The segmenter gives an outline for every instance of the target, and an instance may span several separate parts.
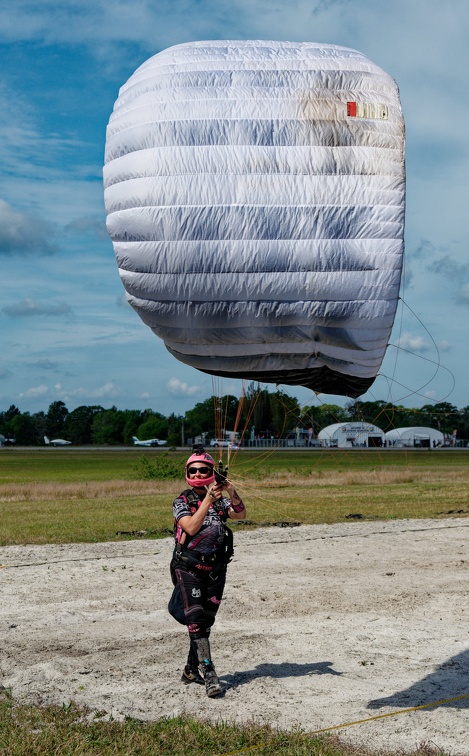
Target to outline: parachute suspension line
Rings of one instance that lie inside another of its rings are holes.
[[[395,353],[394,365],[390,379],[384,376],[386,379],[388,387],[388,401],[394,404],[392,393],[392,388],[397,370],[398,360],[400,353],[397,349]],[[404,297],[400,295],[398,299],[397,307],[400,305],[399,318],[398,339],[398,343],[400,343],[403,331],[404,309],[405,302]],[[401,277],[402,287],[402,291],[404,294],[406,282],[406,260],[404,255],[403,257]],[[390,345],[388,341],[388,346]]]
[[[223,408],[221,379],[212,376],[212,395],[213,399],[214,429],[216,439],[223,440],[225,439],[226,426],[226,404]],[[219,455],[218,464],[218,468],[223,467],[223,452],[224,450],[222,446],[215,447]],[[229,453],[230,449],[228,447],[227,454],[227,464],[229,464]]]
[[[420,396],[428,401],[436,402],[436,403],[444,401],[451,395],[455,385],[454,374],[448,369],[443,366],[439,366],[443,369],[447,371],[451,376],[454,382],[452,387],[447,394],[442,397],[434,399],[420,392],[430,383],[434,376],[417,390],[412,389],[394,378],[394,382],[403,389],[408,392],[394,401],[402,401],[412,396]],[[400,348],[413,356],[420,357],[420,359],[428,361],[433,364],[438,364],[433,361],[416,354],[406,349]],[[390,380],[389,376],[383,374],[379,374],[385,379]]]
[[[225,394],[225,406],[223,406],[223,392],[222,390],[223,378],[212,376],[212,386],[214,413],[214,425],[216,437],[224,440],[226,436],[228,414],[229,410],[229,396]],[[234,420],[233,431],[233,436],[229,439],[232,443],[237,445],[236,436],[239,432],[238,428],[242,427],[239,440],[242,441],[244,437],[255,406],[255,403],[246,411],[246,393],[245,382],[243,379],[240,397],[238,403]],[[222,447],[218,447],[218,451],[220,459],[219,462],[223,462],[222,458],[225,450],[228,464],[237,457],[237,449],[232,449],[230,445],[226,450]],[[246,412],[246,417],[243,426],[243,415]]]
[[[247,402],[245,380],[243,384],[234,423],[235,434],[241,426],[240,439],[242,441],[248,429],[263,389],[258,383],[258,390],[250,396]],[[278,507],[279,502],[274,500],[268,500],[263,496],[256,495],[253,489],[253,481],[244,477],[237,468],[235,484],[239,492],[247,499],[248,495],[251,503],[254,499],[264,503],[270,503]],[[243,460],[242,467],[247,472],[253,470],[274,453],[276,448],[271,448],[254,457],[249,456],[249,460]],[[216,419],[223,417],[221,396],[220,391],[216,397],[214,387],[214,409]],[[227,450],[228,462],[233,461],[238,451]],[[223,463],[221,458],[225,449],[219,448],[220,458],[218,464]],[[224,429],[216,432],[220,438],[224,438]],[[280,515],[285,520],[289,518],[281,511]],[[228,478],[233,477],[228,473]],[[284,425],[288,419],[284,419]],[[218,428],[222,427],[219,422]]]
[[[327,454],[327,450],[321,447],[320,454],[315,454],[312,458],[312,467],[319,467],[321,463],[325,458]],[[316,432],[316,438],[318,434],[315,428],[314,414],[312,412],[313,408],[311,405],[311,414],[307,415],[303,412],[301,419],[304,425],[304,417],[308,420],[310,425],[313,429],[313,432]],[[317,400],[318,404],[325,406],[327,404],[321,400],[319,392],[313,390],[314,398]],[[334,415],[335,422],[342,422],[341,419]],[[288,390],[285,390],[285,392],[288,396]],[[304,409],[305,404],[304,402],[303,407]],[[300,405],[300,411],[302,408]]]
[[[246,495],[246,499],[249,495],[250,506],[254,503],[267,504],[271,505],[272,512],[275,512],[275,518],[279,517],[285,522],[292,522],[291,513],[285,509],[285,504],[283,496],[280,500],[267,497],[256,492],[255,487],[252,481],[246,481],[248,488]],[[249,470],[254,469],[264,462],[280,450],[278,441],[251,460]],[[279,402],[284,411],[282,427],[279,430],[279,436],[283,438],[289,417],[295,411],[282,400],[282,394],[278,395]],[[255,399],[250,408],[249,417],[251,417],[262,390],[260,386]],[[290,398],[292,398],[286,389],[277,385],[277,389]],[[246,420],[246,425],[250,421]]]
[[[383,416],[391,428],[395,428],[394,419],[395,410],[394,406],[389,407],[389,403],[393,404],[390,399],[380,410],[377,415],[373,419],[373,424],[378,424],[379,418]],[[374,401],[378,401],[377,397],[369,390],[373,397]]]
[[[394,407],[389,407],[387,403],[386,403],[375,416],[371,422],[375,425],[382,427],[380,422],[378,425],[379,418],[383,416],[393,430],[395,428],[394,419]],[[374,448],[374,454],[377,454],[381,465],[383,465],[384,457],[381,448]],[[410,459],[408,450],[405,448],[405,458],[408,464]],[[379,401],[370,389],[367,391],[372,394],[374,401]],[[390,394],[390,387],[388,384],[388,397]],[[370,421],[365,421],[362,417],[362,422],[368,422]],[[385,432],[390,429],[386,427]],[[388,413],[390,409],[392,413]]]
[[[244,420],[240,440],[243,439],[253,415],[262,390],[259,385],[258,391],[251,398],[250,402],[246,401],[245,381],[244,380],[237,409],[233,430],[235,434],[242,423],[244,414]],[[214,425],[217,438],[224,439],[225,435],[228,404],[228,397],[226,401],[225,412],[223,411],[222,390],[222,377],[217,380],[212,376],[213,403],[214,409]],[[256,494],[252,480],[246,478],[239,474],[239,470],[237,468],[234,482],[238,491],[244,498],[249,499],[251,505],[256,502],[272,504],[276,509],[283,520],[288,520],[288,514],[278,510],[279,502]],[[229,469],[237,454],[237,451],[218,447],[219,457],[217,461],[217,470],[232,480]],[[274,453],[273,449],[257,457],[258,463],[250,459],[246,466],[243,459],[243,468],[248,471],[257,467],[259,463]],[[225,450],[227,461],[226,465],[223,460]]]
[[[217,390],[214,385],[215,381],[212,377],[212,391],[213,401],[214,423],[214,430],[216,438],[221,438],[224,431],[223,426],[222,414],[221,405],[221,398]]]
[[[234,433],[236,434],[238,431],[238,427],[240,426],[245,402],[245,385],[243,380],[242,386],[241,393],[238,403],[234,426]],[[246,429],[247,425],[247,421],[242,431],[240,439],[241,440],[243,439]]]
[[[280,448],[278,442],[272,444],[271,448],[265,450],[256,457],[258,463],[252,467],[257,467],[259,464],[267,459],[271,456]],[[281,405],[285,411],[283,423],[282,427],[280,430],[280,437],[282,437],[284,433],[286,425],[287,419],[288,414],[291,414],[291,410],[288,409],[284,403],[280,401]],[[255,403],[256,405],[263,389],[261,389],[259,383],[259,388],[257,394]],[[277,390],[279,390],[279,386],[277,384]],[[253,409],[254,412],[254,406]]]
[[[250,422],[258,396],[255,401],[255,402],[246,408],[246,382],[243,380],[234,422],[234,426],[233,430],[235,435],[238,434],[240,443],[242,442],[245,436],[249,422]],[[244,424],[242,423],[244,412],[245,414]],[[241,431],[237,430],[241,427]]]
[[[392,400],[392,387],[393,383],[397,370],[398,361],[399,355],[399,350],[396,350],[395,355],[394,364],[390,380],[387,380],[388,388],[388,401],[394,403]],[[398,299],[398,307],[400,302],[401,303],[399,315],[400,320],[399,324],[398,333],[398,342],[400,342],[402,336],[403,328],[404,305],[404,301],[400,296]],[[405,281],[405,272],[403,275]]]
[[[432,342],[437,356],[437,361],[424,357],[399,345],[399,339],[397,344],[388,344],[399,351],[405,352],[423,361],[427,362],[436,366],[436,369],[430,379],[416,390],[412,390],[408,387],[396,380],[394,376],[390,377],[380,373],[385,378],[393,383],[396,383],[410,393],[394,401],[401,401],[413,395],[419,395],[428,400],[428,397],[421,393],[434,379],[440,369],[445,370],[452,377],[452,384],[451,388],[443,398],[434,401],[443,401],[453,392],[455,385],[455,378],[453,373],[441,363],[440,354],[439,350],[434,338],[429,330],[411,307],[405,302],[403,298],[400,298],[403,304],[411,313],[416,319],[425,331]]]

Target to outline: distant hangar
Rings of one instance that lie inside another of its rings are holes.
[[[444,442],[444,434],[438,430],[428,427],[419,427],[396,428],[385,433],[387,444],[392,447],[397,448],[409,447],[413,448],[420,447],[433,448],[439,446],[443,446]]]
[[[344,448],[365,447],[370,448],[381,447],[384,445],[385,433],[377,426],[373,424],[364,422],[347,422],[332,424],[318,432],[318,437],[321,441],[323,446],[328,447]]]
[[[442,432],[429,427],[414,427],[398,428],[385,432],[374,424],[363,422],[347,422],[332,424],[319,431],[318,437],[323,447],[336,448],[375,448],[379,447],[396,448],[434,448],[443,446],[445,438]]]

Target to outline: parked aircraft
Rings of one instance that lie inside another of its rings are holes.
[[[71,444],[72,442],[62,439],[55,439],[51,440],[46,436],[44,436],[44,440],[46,445],[61,446],[66,446]]]
[[[144,440],[139,440],[137,437],[133,436],[134,445],[138,446],[142,446],[151,447],[160,446],[166,444],[166,440],[160,440],[156,438],[152,439]]]

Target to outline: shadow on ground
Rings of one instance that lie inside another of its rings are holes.
[[[401,691],[396,692],[388,696],[372,700],[368,703],[367,708],[372,709],[377,709],[388,706],[393,706],[401,708],[412,707],[439,701],[447,701],[439,705],[457,708],[469,708],[469,651],[465,651],[452,657],[436,668],[436,670],[411,686]],[[468,695],[467,697],[452,701],[447,699]]]
[[[292,663],[283,663],[279,664],[267,663],[263,663],[258,665],[253,669],[222,676],[221,679],[230,687],[237,687],[241,685],[246,684],[256,679],[269,677],[277,679],[292,677],[297,677],[328,674],[333,675],[339,675],[343,674],[332,669],[332,662],[327,662],[306,663],[302,664]]]

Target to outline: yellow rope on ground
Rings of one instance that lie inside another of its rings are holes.
[[[313,731],[309,731],[307,735],[314,735],[326,733],[336,730],[385,718],[436,706],[442,705],[464,699],[469,698],[469,693],[460,695],[446,699],[432,702],[400,710],[394,712],[390,712],[363,719],[331,726]],[[260,744],[227,753],[220,754],[217,756],[234,756],[238,754],[262,748],[264,744]]]

